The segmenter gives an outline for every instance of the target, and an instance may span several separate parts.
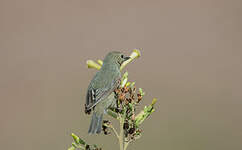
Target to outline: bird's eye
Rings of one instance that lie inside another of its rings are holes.
[[[121,55],[121,58],[124,58],[124,55]]]

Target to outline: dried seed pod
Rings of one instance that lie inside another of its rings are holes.
[[[115,94],[118,95],[121,93],[121,90],[118,88],[114,90]]]
[[[136,91],[136,87],[133,87],[132,92],[135,93]]]
[[[132,99],[130,98],[125,99],[130,103],[131,103]]]
[[[125,91],[125,87],[122,87],[121,90],[122,93],[126,92]]]
[[[125,130],[129,128],[129,126],[128,122],[125,122],[123,125],[123,129]]]
[[[107,120],[103,120],[102,130],[106,136],[107,135],[109,134],[107,124],[108,126],[111,122]]]
[[[136,132],[140,134],[142,131],[141,129],[137,129]]]
[[[131,96],[130,96],[133,101],[135,98],[133,93]]]
[[[135,132],[135,128],[130,128],[128,132],[130,133],[128,134],[133,134]]]
[[[108,120],[103,120],[103,123],[105,124],[109,124],[112,123]]]
[[[130,87],[128,91],[131,96],[132,93],[132,89]]]
[[[142,96],[139,92],[137,95],[137,103],[138,103],[142,100]]]
[[[124,93],[126,93],[130,90],[129,89],[127,86],[124,86],[123,90],[124,88]]]
[[[90,150],[90,145],[86,145],[85,149],[88,150]]]
[[[125,101],[125,105],[128,105],[129,102],[126,100]]]
[[[104,134],[107,135],[108,135],[112,133],[106,130],[105,132],[104,130]]]
[[[126,94],[122,93],[119,95],[119,98],[122,102],[125,98],[125,95]]]
[[[117,113],[121,113],[122,111],[122,109],[120,108],[115,108],[115,112]]]
[[[102,129],[104,133],[104,135],[107,129],[107,127],[103,125],[102,128]]]
[[[124,132],[125,138],[128,137],[128,132],[125,130]]]

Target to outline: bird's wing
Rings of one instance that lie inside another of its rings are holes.
[[[108,96],[119,86],[120,82],[120,77],[115,79],[114,79],[111,84],[113,85],[109,86],[108,85],[105,87],[94,89],[96,88],[90,88],[87,92],[86,98],[85,111],[86,113],[90,113],[91,109],[95,106],[102,100],[106,98]]]

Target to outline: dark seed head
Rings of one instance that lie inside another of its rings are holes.
[[[103,120],[103,123],[111,123],[107,120]]]
[[[90,150],[90,145],[86,145],[85,149],[86,147],[86,150]]]
[[[125,86],[124,89],[124,93],[127,93],[129,90],[129,88]]]
[[[129,130],[129,134],[133,134],[135,132],[135,128],[130,128]]]
[[[107,127],[103,125],[102,127],[104,132],[107,128]]]
[[[129,126],[128,122],[125,122],[123,126],[124,131],[125,130],[129,128]]]

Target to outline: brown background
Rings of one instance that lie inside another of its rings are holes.
[[[96,71],[87,69],[85,63],[86,59],[94,59],[103,58],[106,53],[112,50],[120,50],[129,55],[133,48],[141,48],[142,57],[127,67],[130,75],[130,80],[135,80],[138,87],[143,87],[147,94],[142,104],[149,104],[153,97],[158,97],[157,110],[142,126],[144,130],[143,137],[128,148],[133,149],[190,150],[242,150],[242,18],[242,0],[227,1],[223,0],[177,0],[147,1],[85,0],[0,0],[0,67],[1,71],[0,82],[0,149],[7,150],[28,150],[67,149],[71,144],[70,132],[73,132],[83,137],[91,143],[102,145],[104,150],[118,149],[117,140],[110,136],[88,136],[87,131],[91,119],[82,112],[87,85]]]

